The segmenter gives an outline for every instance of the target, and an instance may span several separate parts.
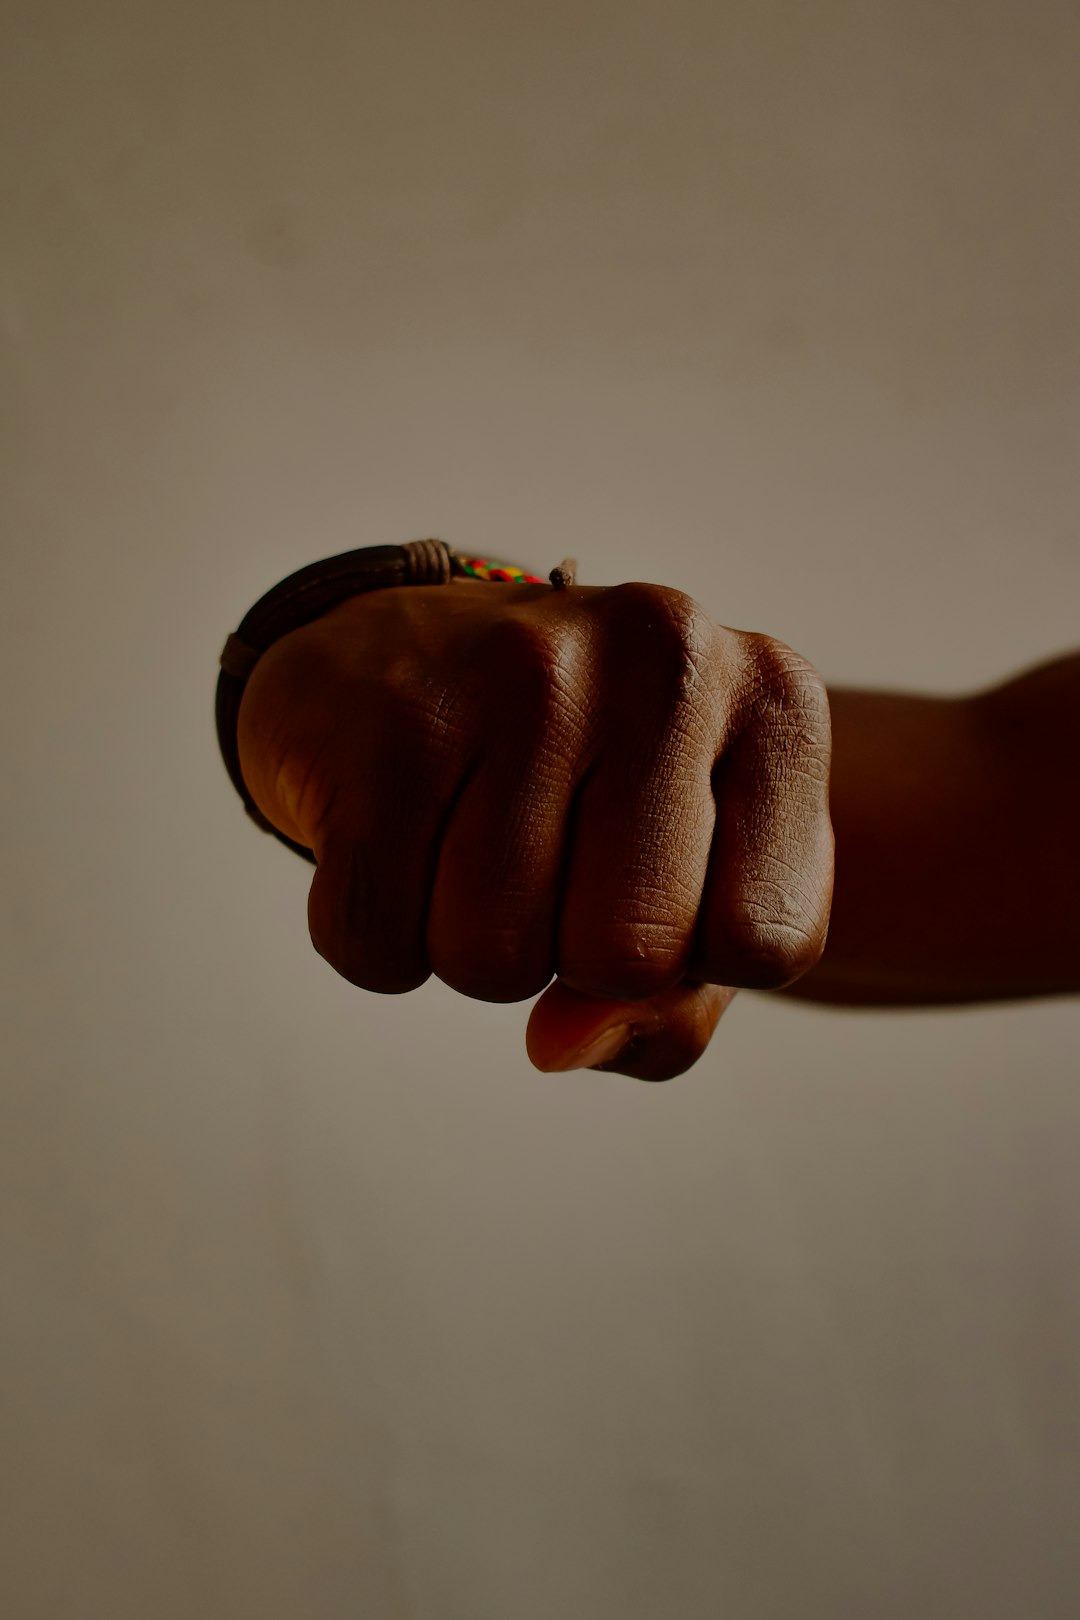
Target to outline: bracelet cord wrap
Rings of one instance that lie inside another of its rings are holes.
[[[229,635],[220,657],[215,703],[217,737],[224,764],[251,820],[313,865],[318,863],[312,850],[286,836],[267,819],[253,801],[242,774],[237,738],[238,714],[247,681],[263,652],[285,635],[312,622],[346,599],[374,590],[409,585],[449,584],[455,576],[497,583],[551,584],[556,591],[574,583],[576,564],[568,558],[551,571],[547,581],[508,562],[464,556],[439,539],[423,539],[402,544],[360,548],[306,565],[276,584],[249,609],[235,632]]]

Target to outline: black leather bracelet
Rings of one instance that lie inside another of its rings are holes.
[[[237,740],[237,722],[243,691],[254,667],[267,648],[288,633],[314,621],[339,603],[368,591],[404,585],[447,584],[455,576],[514,582],[546,583],[541,579],[505,562],[467,558],[436,538],[405,543],[362,548],[309,564],[280,581],[248,610],[236,631],[229,635],[221,654],[215,706],[217,736],[224,764],[249,816],[264,832],[269,832],[310,863],[316,864],[314,852],[280,832],[261,812],[249,794],[241,769]],[[556,590],[574,582],[574,565],[569,559],[553,569],[548,579]]]

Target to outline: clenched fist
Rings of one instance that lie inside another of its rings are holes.
[[[715,626],[692,598],[656,585],[551,588],[455,580],[451,585],[382,590],[354,598],[270,646],[248,681],[239,714],[238,741],[244,778],[257,805],[281,832],[313,849],[318,864],[309,895],[308,924],[316,950],[347,980],[372,992],[405,993],[435,974],[461,994],[488,1001],[517,1001],[549,988],[533,1011],[526,1040],[538,1067],[600,1066],[655,1080],[683,1072],[701,1054],[736,987],[773,988],[788,984],[816,963],[823,951],[832,891],[833,838],[828,809],[830,722],[825,686],[808,662],[774,639]]]

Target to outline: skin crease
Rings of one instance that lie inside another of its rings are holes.
[[[949,700],[827,691],[812,666],[781,642],[715,625],[692,598],[659,586],[501,586],[456,580],[452,586],[380,591],[355,598],[274,644],[255,667],[240,707],[238,738],[243,775],[258,806],[279,830],[316,853],[307,917],[314,947],[348,981],[378,993],[407,993],[434,972],[459,993],[491,1002],[538,998],[527,1025],[527,1054],[540,1069],[593,1065],[643,1079],[670,1079],[698,1060],[737,988],[783,989],[804,999],[864,1006],[1067,992],[1080,987],[1077,948],[1062,920],[1080,900],[1072,806],[1080,783],[1076,729],[1080,657],[985,695]],[[613,1027],[619,1051],[588,1052]],[[1038,785],[1038,832],[1030,824]]]

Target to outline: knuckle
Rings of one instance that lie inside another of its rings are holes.
[[[410,969],[403,967],[396,970],[387,964],[373,963],[368,968],[362,980],[353,980],[371,993],[394,996],[410,993],[424,984],[431,975],[429,968]]]
[[[368,952],[354,945],[346,948],[323,947],[312,930],[310,936],[313,948],[338,975],[354,986],[374,994],[393,995],[406,994],[422,986],[431,975],[431,968],[425,963],[407,956],[398,957],[385,952]]]
[[[778,989],[797,980],[820,960],[825,944],[824,930],[780,920],[752,919],[731,930],[731,942],[739,982],[746,988]]]
[[[794,717],[802,717],[809,721],[828,716],[828,696],[824,680],[809,660],[784,643],[766,635],[754,633],[746,637],[746,649],[750,664],[753,695],[759,704]]]
[[[703,638],[703,630],[710,624],[701,606],[690,596],[676,589],[645,582],[628,582],[609,588],[602,600],[610,612],[629,628],[672,652],[694,650]]]
[[[435,975],[450,988],[470,999],[496,1003],[518,1002],[538,995],[552,978],[551,968],[518,927],[476,929],[463,934],[459,931],[453,941],[444,945],[432,940],[429,951]]]
[[[831,756],[831,717],[827,688],[821,675],[807,659],[780,641],[766,636],[748,637],[751,678],[749,698],[749,725],[769,746],[772,769],[790,779],[793,789],[803,785],[806,792],[815,794],[827,783]]]
[[[680,703],[693,700],[706,690],[705,669],[712,647],[715,629],[701,606],[691,597],[677,590],[645,582],[631,582],[613,587],[606,595],[606,607],[626,639],[627,647],[647,676],[651,688]]]
[[[489,700],[511,707],[516,715],[525,715],[532,724],[546,725],[579,712],[580,704],[576,643],[567,626],[541,623],[511,611],[487,628],[476,651],[476,673]]]
[[[406,993],[422,985],[430,975],[421,931],[417,928],[410,904],[401,904],[391,887],[379,880],[383,875],[367,857],[364,845],[349,828],[349,811],[344,807],[342,818],[317,842],[317,868],[308,893],[307,912],[308,933],[314,950],[347,982],[371,992],[394,995]]]

